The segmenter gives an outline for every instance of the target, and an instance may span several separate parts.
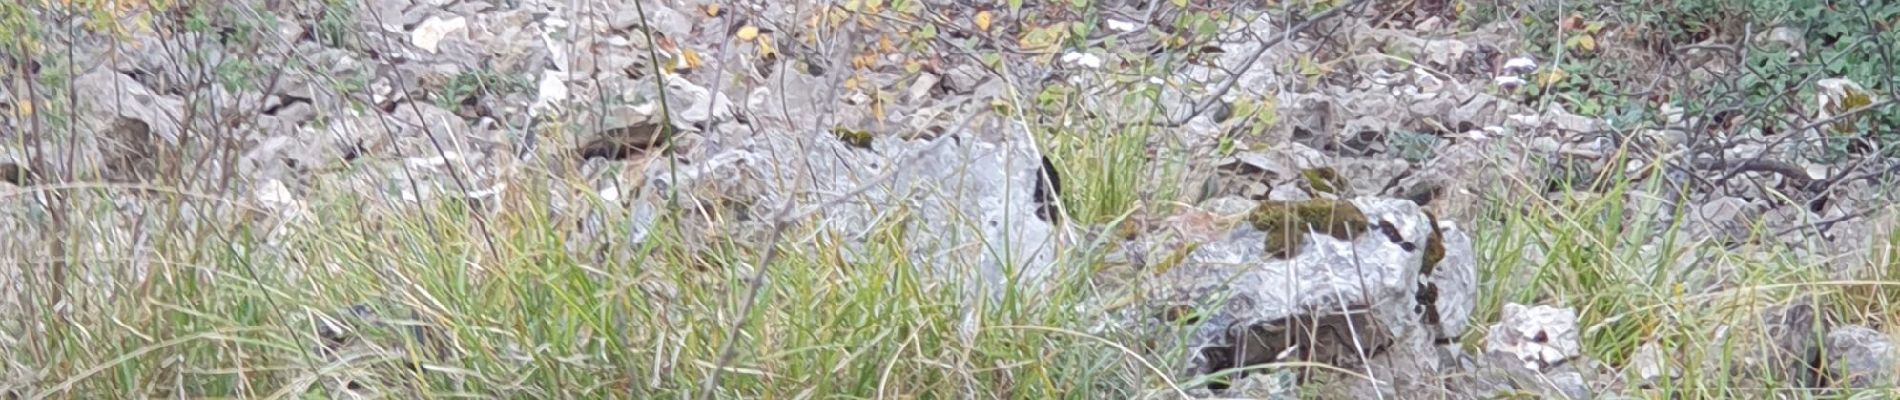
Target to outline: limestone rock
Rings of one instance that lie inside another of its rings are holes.
[[[1038,217],[1034,191],[1042,162],[1024,142],[977,140],[975,131],[1008,131],[1002,120],[977,116],[982,123],[932,139],[875,138],[867,148],[852,146],[827,135],[726,135],[714,131],[708,140],[726,140],[726,146],[686,148],[681,153],[699,160],[675,169],[667,163],[650,163],[640,201],[660,201],[669,190],[720,200],[720,208],[732,218],[768,223],[791,201],[795,216],[841,236],[845,259],[854,261],[877,225],[898,222],[909,232],[912,263],[923,267],[937,279],[964,282],[972,289],[997,294],[1012,278],[1032,292],[1048,284],[1054,257],[1054,225]],[[888,220],[897,209],[909,210],[900,222]],[[968,239],[979,237],[990,239],[973,244]],[[862,192],[838,199],[861,188]]]
[[[1512,303],[1505,305],[1499,322],[1491,327],[1486,338],[1485,353],[1478,361],[1477,372],[1464,389],[1471,395],[1481,398],[1488,398],[1510,393],[1531,393],[1544,398],[1590,399],[1592,394],[1589,385],[1594,380],[1592,364],[1582,353],[1577,316],[1575,309],[1544,306],[1529,307]]]
[[[1163,273],[1149,291],[1150,307],[1161,320],[1183,324],[1192,332],[1185,345],[1189,350],[1187,375],[1199,375],[1276,361],[1308,360],[1355,370],[1371,365],[1403,386],[1434,379],[1437,361],[1431,343],[1442,337],[1456,337],[1470,315],[1476,276],[1469,239],[1453,224],[1440,224],[1408,200],[1360,196],[1349,200],[1335,200],[1343,210],[1354,209],[1358,223],[1321,223],[1287,241],[1270,224],[1265,232],[1257,227],[1261,211],[1256,210],[1253,224],[1241,224],[1222,239],[1200,245],[1180,266]],[[1275,241],[1291,246],[1283,257],[1275,257]],[[1391,386],[1372,389],[1390,392]]]
[[[1900,346],[1896,346],[1894,338],[1883,332],[1862,326],[1847,326],[1830,331],[1826,339],[1826,356],[1825,363],[1831,386],[1838,388],[1863,389],[1890,387],[1900,382]]]
[[[1501,353],[1509,355],[1531,369],[1540,369],[1568,361],[1581,355],[1580,335],[1575,309],[1546,306],[1528,307],[1512,303],[1505,305],[1500,322],[1491,327],[1486,344],[1486,353]]]
[[[1725,368],[1733,373],[1738,381],[1753,385],[1773,384],[1800,387],[1812,387],[1816,376],[1809,361],[1817,357],[1822,345],[1824,327],[1810,301],[1806,299],[1765,308],[1755,316],[1739,318],[1737,322],[1717,329],[1715,337],[1704,350],[1704,354],[1734,354],[1729,357],[1704,359],[1702,367],[1706,370],[1719,370]]]

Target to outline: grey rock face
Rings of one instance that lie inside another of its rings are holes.
[[[1900,348],[1895,345],[1893,337],[1880,331],[1862,326],[1848,326],[1836,329],[1828,334],[1826,341],[1826,356],[1825,363],[1831,386],[1838,388],[1861,389],[1889,387],[1900,382]]]
[[[96,173],[111,179],[137,179],[153,172],[156,153],[176,146],[183,129],[178,123],[185,114],[184,101],[159,94],[128,76],[111,70],[103,69],[75,78],[72,88],[79,103],[75,118],[77,136],[63,138],[77,151],[81,160],[96,160],[97,166],[75,166],[81,170],[69,172],[82,177]]]
[[[1592,394],[1589,385],[1594,379],[1591,362],[1582,355],[1577,315],[1575,309],[1544,306],[1527,307],[1517,304],[1506,304],[1499,322],[1488,331],[1485,354],[1477,361],[1477,373],[1464,387],[1470,396],[1489,397],[1510,393],[1533,393],[1544,398],[1590,399]]]
[[[825,135],[765,135],[754,137],[720,137],[728,143],[717,150],[695,149],[686,152],[715,151],[705,155],[687,155],[701,161],[674,169],[666,163],[652,163],[647,169],[642,201],[660,201],[669,190],[716,196],[727,201],[729,209],[756,221],[769,224],[790,201],[794,217],[805,217],[817,227],[844,237],[845,256],[852,259],[881,224],[898,222],[913,234],[909,254],[915,265],[928,266],[939,277],[997,293],[1013,280],[1031,292],[1048,283],[1054,256],[1054,225],[1038,217],[1034,193],[1041,163],[1037,153],[1026,142],[977,140],[974,130],[1010,130],[992,122],[930,140],[877,137],[866,150]]]
[[[1530,369],[1542,369],[1566,362],[1581,355],[1581,346],[1576,311],[1570,308],[1559,308],[1547,306],[1526,307],[1518,304],[1505,304],[1500,322],[1490,328],[1486,346],[1487,353],[1508,355]]]
[[[1642,344],[1631,357],[1625,368],[1626,379],[1632,379],[1644,385],[1655,385],[1662,384],[1667,379],[1674,379],[1679,378],[1680,373],[1671,365],[1670,361],[1658,344],[1654,342],[1650,342]]]
[[[1346,239],[1319,232],[1305,232],[1289,258],[1276,257],[1268,245],[1270,234],[1247,224],[1236,228],[1223,239],[1201,245],[1181,266],[1163,273],[1149,298],[1162,318],[1185,323],[1192,333],[1185,343],[1189,359],[1187,374],[1198,375],[1277,361],[1314,361],[1357,371],[1371,366],[1373,375],[1405,385],[1431,380],[1438,368],[1432,342],[1461,333],[1471,312],[1476,273],[1469,239],[1453,224],[1438,224],[1411,201],[1363,196],[1346,202],[1364,214],[1366,229]],[[1434,235],[1442,248],[1442,260],[1427,262]]]
[[[1707,358],[1701,367],[1707,370],[1732,370],[1738,381],[1760,386],[1775,385],[1801,387],[1813,387],[1815,375],[1810,362],[1820,349],[1824,329],[1817,317],[1815,308],[1806,300],[1770,307],[1760,311],[1759,320],[1747,318],[1722,328],[1704,351],[1707,354],[1735,354],[1731,357]]]

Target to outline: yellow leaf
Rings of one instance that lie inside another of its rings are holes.
[[[1552,69],[1538,77],[1538,82],[1540,86],[1547,87],[1553,86],[1563,81],[1567,77],[1564,71],[1560,69]]]
[[[1869,106],[1873,103],[1872,96],[1865,92],[1849,89],[1841,102],[1843,112],[1852,111],[1860,108]]]
[[[871,98],[872,98],[870,106],[872,114],[876,119],[881,120],[885,118],[885,111],[882,90],[878,90]]]
[[[848,13],[843,10],[833,9],[828,15],[829,27],[835,29],[839,27],[848,20]],[[817,35],[811,35],[815,37]]]
[[[752,26],[745,26],[736,31],[736,36],[741,40],[750,41],[756,39],[759,34],[759,28]]]
[[[704,10],[705,14],[712,17],[716,17],[720,15],[721,10],[719,4],[709,4],[704,6]]]
[[[678,69],[683,70],[689,70],[699,68],[703,63],[703,61],[699,55],[694,51],[690,49],[681,49],[681,55]]]
[[[1592,53],[1596,47],[1596,42],[1593,36],[1589,34],[1583,34],[1574,37],[1569,40],[1568,46],[1573,49],[1577,49]]]
[[[34,112],[34,108],[33,104],[30,100],[20,99],[17,104],[16,107],[21,116],[31,116]]]
[[[990,11],[985,10],[977,13],[974,18],[974,22],[978,30],[987,32],[991,26],[992,20],[992,15]]]
[[[775,57],[777,54],[776,48],[770,35],[759,35],[757,42],[760,54],[763,57]]]

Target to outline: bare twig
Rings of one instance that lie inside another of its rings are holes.
[[[1694,161],[1694,166],[1698,169],[1719,169],[1728,170],[1730,175],[1748,172],[1770,172],[1784,177],[1794,187],[1805,191],[1816,186],[1814,180],[1802,168],[1786,162],[1756,158],[1737,160],[1703,159]]]
[[[1705,159],[1693,161],[1694,169],[1724,169],[1728,171],[1717,181],[1723,181],[1745,172],[1772,172],[1792,180],[1796,187],[1806,190],[1824,190],[1837,184],[1847,175],[1841,175],[1822,181],[1816,181],[1799,167],[1785,162],[1764,159],[1769,152],[1764,152],[1745,160]],[[1893,104],[1896,99],[1886,99],[1869,105],[1850,110],[1802,125],[1767,147],[1773,147],[1805,131],[1818,128],[1830,123],[1881,108]],[[1857,162],[1852,170],[1857,168],[1861,163]],[[1716,150],[1725,146],[1705,149]]]

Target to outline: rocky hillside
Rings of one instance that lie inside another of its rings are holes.
[[[1900,8],[1861,4],[1859,20],[1783,5],[1648,5],[1335,0],[1244,2],[853,0],[821,2],[705,1],[396,0],[26,1],[0,7],[0,256],[0,390],[19,397],[219,396],[736,397],[1239,397],[1258,398],[1735,397],[1876,390],[1900,384],[1890,203],[1897,86],[1888,60]]]

